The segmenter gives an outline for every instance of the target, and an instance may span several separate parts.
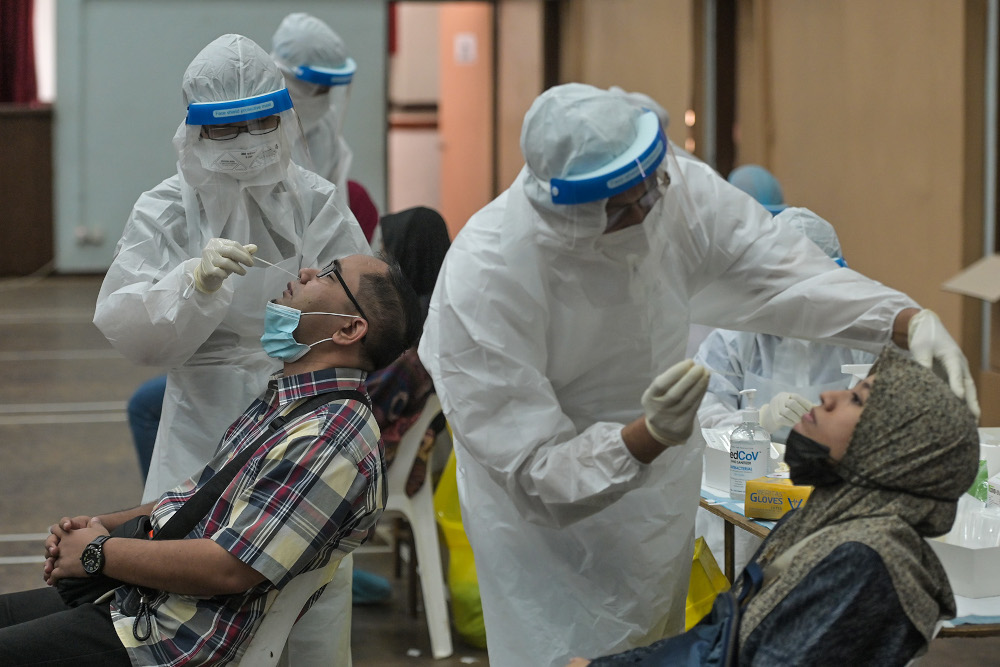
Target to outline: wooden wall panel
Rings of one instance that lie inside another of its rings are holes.
[[[29,274],[41,268],[53,259],[53,180],[52,157],[52,112],[50,107],[34,108],[11,105],[0,105],[0,143],[3,147],[4,160],[0,161],[0,259],[0,276],[20,276]]]

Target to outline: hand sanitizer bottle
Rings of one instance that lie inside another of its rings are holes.
[[[752,406],[756,389],[749,389],[738,392],[747,397],[746,407],[742,411],[743,423],[730,434],[730,495],[732,499],[744,501],[746,482],[767,475],[770,449],[770,436],[759,424],[759,411]]]

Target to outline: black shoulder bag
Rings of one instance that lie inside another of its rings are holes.
[[[183,539],[198,525],[253,454],[287,422],[314,411],[327,403],[342,399],[358,399],[371,409],[367,395],[357,390],[338,390],[320,394],[298,406],[286,415],[275,416],[268,424],[269,428],[220,470],[170,517],[166,524],[154,533],[148,514],[134,517],[109,532],[110,536],[149,540],[170,540]],[[122,613],[135,619],[133,633],[138,641],[145,641],[151,633],[151,621],[149,617],[149,603],[160,591],[129,584],[104,575],[63,578],[57,581],[56,588],[66,604],[71,607],[94,602],[118,587],[127,586],[129,590],[121,606]],[[139,629],[140,619],[145,619],[145,630],[140,634]]]

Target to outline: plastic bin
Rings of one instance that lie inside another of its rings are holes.
[[[486,648],[486,634],[473,553],[463,527],[457,487],[455,454],[452,450],[434,493],[434,505],[437,522],[443,534],[449,553],[447,578],[451,601],[453,620],[457,632],[467,644],[480,648]]]
[[[695,544],[689,587],[686,604],[685,629],[689,630],[701,620],[711,609],[717,594],[730,588],[730,583],[720,568],[704,538],[697,537]]]

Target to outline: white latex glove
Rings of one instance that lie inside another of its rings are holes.
[[[245,276],[246,270],[243,266],[253,266],[254,262],[251,255],[257,251],[257,246],[253,244],[244,245],[228,239],[220,238],[211,238],[202,253],[202,259],[194,271],[195,287],[202,293],[212,293],[220,289],[224,280],[233,273]]]
[[[651,436],[663,445],[670,446],[684,443],[691,435],[696,418],[697,410],[706,391],[710,376],[710,371],[688,359],[674,365],[656,377],[642,395],[641,402],[644,410],[646,426]]]
[[[771,401],[760,408],[760,424],[770,435],[784,427],[790,427],[797,423],[803,415],[815,406],[812,402],[798,394],[787,392],[780,392]]]
[[[977,418],[981,415],[977,397],[977,392],[969,368],[967,360],[957,344],[947,331],[937,315],[931,310],[923,309],[911,318],[908,328],[908,347],[915,360],[926,367],[936,370],[934,361],[939,363],[953,392],[960,398],[964,398],[969,408]]]

